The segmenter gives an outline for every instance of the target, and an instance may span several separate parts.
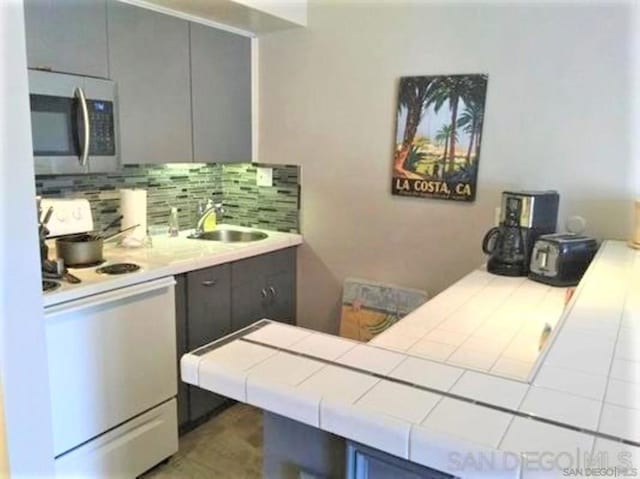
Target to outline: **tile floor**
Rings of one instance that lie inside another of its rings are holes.
[[[215,477],[241,479],[256,479],[262,477],[262,414],[260,410],[244,404],[236,404],[180,438],[179,450],[165,465],[160,465],[143,475],[141,479],[209,479]]]

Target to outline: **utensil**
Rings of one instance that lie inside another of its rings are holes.
[[[41,224],[42,226],[46,226],[48,223],[52,215],[53,211],[53,207],[51,205],[46,212],[43,219],[42,218]]]
[[[107,236],[103,238],[103,241],[106,242],[111,241],[124,234],[135,229],[136,228],[140,227],[140,223],[132,226],[123,229],[113,234]]]
[[[82,282],[79,278],[72,274],[67,271],[65,271],[62,276],[65,280],[72,284],[77,284]]]
[[[121,222],[123,218],[123,215],[121,215],[111,222],[105,227],[101,230],[100,234],[103,234],[111,228],[115,226]]]
[[[58,258],[62,258],[67,265],[79,265],[103,262],[103,243],[112,240],[140,225],[135,225],[107,236],[96,235],[88,233],[84,233],[66,236],[56,239],[56,253]]]
[[[103,239],[100,237],[84,233],[86,234],[70,235],[56,239],[56,253],[57,257],[63,259],[66,265],[81,265],[85,264],[98,263],[103,261]]]
[[[42,272],[43,278],[54,279],[63,279],[72,284],[76,284],[81,283],[81,280],[76,276],[70,273],[66,267],[62,259],[59,258],[55,261],[48,261],[43,262],[42,268]]]

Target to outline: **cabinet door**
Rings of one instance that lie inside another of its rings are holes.
[[[188,338],[187,343],[188,349],[192,350],[215,340],[229,333],[231,329],[230,316],[230,266],[227,264],[188,273],[187,277],[188,283]]]
[[[189,54],[189,29],[187,21],[116,1],[110,1],[108,5],[108,22],[109,56],[112,78],[118,85],[120,120],[120,150],[123,163],[147,163],[192,162]]]
[[[286,322],[294,323],[295,309],[295,248],[290,248],[232,263],[232,329],[235,331],[263,318]]]
[[[285,322],[293,324],[295,320],[296,254],[295,248],[291,248],[269,254],[268,270],[265,276],[265,282],[268,294],[267,313],[267,317],[272,320]]]
[[[60,72],[100,77],[109,77],[107,53],[107,24],[105,0],[24,0],[28,67],[33,68],[45,68]]]
[[[258,277],[254,280],[237,285],[233,283],[232,292],[232,330],[236,331],[245,327],[260,319],[267,318],[268,313],[267,306],[268,297],[264,281],[262,275],[257,275]]]
[[[349,442],[347,448],[347,479],[386,479],[390,478],[399,479],[454,479],[455,476],[437,470],[422,466],[371,448],[354,443]]]
[[[266,280],[268,296],[268,300],[266,317],[271,320],[294,324],[293,301],[293,291],[292,276],[288,272],[284,272],[268,276]]]
[[[178,382],[177,406],[178,412],[178,424],[180,428],[189,421],[189,386],[180,380],[180,357],[188,351],[187,342],[187,286],[186,275],[179,275],[175,277],[176,281],[175,292],[176,322],[176,342],[177,360]]]
[[[194,162],[247,162],[252,160],[251,95],[251,40],[246,37],[198,24],[190,23],[191,43],[191,56]]]
[[[229,333],[231,328],[230,303],[230,265],[222,265],[192,272],[187,274],[187,295],[188,301],[187,312],[187,346],[188,350],[192,350],[217,339]],[[195,421],[205,416],[226,402],[226,398],[196,387],[189,387],[189,421]]]
[[[267,317],[267,303],[268,297],[265,280],[266,273],[269,269],[270,254],[265,254],[234,262],[231,266],[232,288],[232,330],[236,331],[260,319]]]

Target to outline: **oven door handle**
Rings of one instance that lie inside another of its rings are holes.
[[[83,144],[80,157],[80,162],[81,166],[86,167],[89,154],[90,142],[91,128],[86,97],[84,91],[81,87],[77,87],[75,91],[75,95],[79,100],[83,119],[84,129],[84,134],[82,144]]]

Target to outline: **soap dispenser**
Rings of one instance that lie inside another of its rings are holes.
[[[172,207],[170,211],[169,224],[169,237],[177,237],[179,234],[179,229],[178,210],[176,207]]]

